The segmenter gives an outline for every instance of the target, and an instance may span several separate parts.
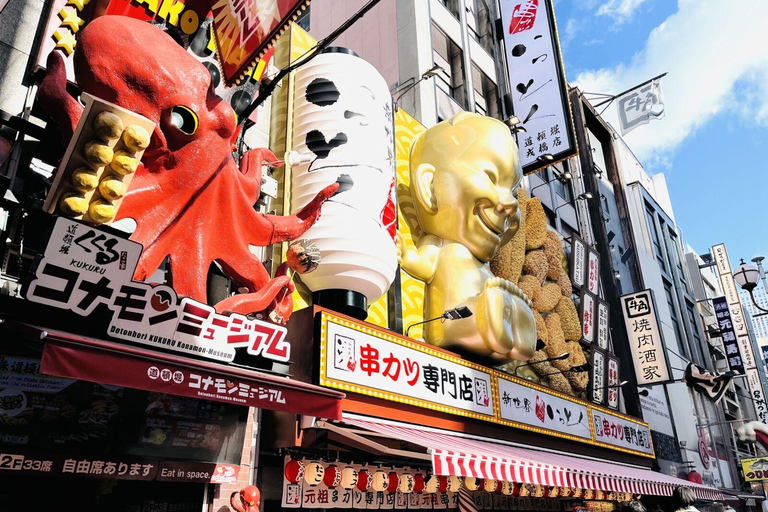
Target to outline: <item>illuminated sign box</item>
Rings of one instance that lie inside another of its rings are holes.
[[[319,344],[319,385],[403,404],[485,421],[649,457],[655,456],[648,425],[635,419],[509,375],[505,373],[469,362],[453,354],[369,324],[356,321],[318,308],[316,315],[316,339]]]

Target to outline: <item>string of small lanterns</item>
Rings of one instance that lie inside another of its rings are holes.
[[[311,487],[323,485],[329,488],[354,489],[364,492],[368,491],[409,494],[456,493],[463,487],[470,491],[481,491],[506,495],[535,498],[567,498],[626,502],[633,500],[633,494],[624,492],[612,492],[597,490],[527,484],[472,477],[446,476],[432,474],[425,470],[416,470],[407,468],[387,469],[376,466],[357,468],[351,465],[337,462],[324,463],[305,459],[290,459],[285,463],[284,476],[289,483],[298,483],[303,482]]]

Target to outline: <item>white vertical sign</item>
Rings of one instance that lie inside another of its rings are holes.
[[[551,0],[500,0],[508,76],[513,111],[527,131],[518,135],[518,142],[521,163],[526,174],[576,153],[576,146],[572,128],[570,109]],[[551,155],[549,159],[542,159],[546,155]]]
[[[747,370],[747,381],[751,396],[753,400],[758,420],[764,423],[768,423],[768,412],[766,408],[765,393],[756,368],[756,362],[743,311],[733,276],[729,259],[726,248],[724,244],[719,244],[712,247],[711,253],[716,264],[729,309],[733,330],[736,335],[743,365]]]
[[[622,296],[620,300],[622,311],[632,353],[638,385],[649,385],[663,383],[672,380],[667,362],[665,349],[661,335],[658,319],[656,314],[652,291],[648,289],[640,292]]]

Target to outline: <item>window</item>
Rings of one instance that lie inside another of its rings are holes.
[[[669,232],[669,236],[668,251],[670,264],[676,266],[680,281],[686,282],[685,274],[683,270],[681,258],[679,256],[677,241],[677,235],[670,227]]]
[[[295,22],[298,25],[303,29],[308,32],[310,31],[310,7],[311,6],[307,5],[305,10],[301,12],[301,13]]]
[[[654,252],[659,263],[663,269],[666,269],[661,244],[656,225],[654,212],[650,208],[649,206],[646,206],[646,218]]]
[[[462,108],[466,107],[466,95],[464,74],[463,57],[462,51],[457,44],[452,41],[449,37],[433,24],[432,26],[433,52],[434,62],[443,68],[446,72],[437,74],[436,79],[437,85],[456,101]]]
[[[496,118],[500,117],[498,88],[492,80],[476,66],[472,64],[472,76],[473,86],[475,93],[475,111],[481,114]]]
[[[492,22],[489,7],[487,0],[467,0],[467,23],[470,35],[492,56],[494,55],[494,45],[492,29]]]
[[[438,0],[457,20],[460,19],[459,10],[459,0]]]
[[[671,283],[663,280],[665,294],[669,309],[671,321],[678,341],[678,345],[683,348],[683,351],[686,352],[686,357],[689,357],[687,353],[687,345],[685,342],[686,338],[681,327],[675,303],[674,292]]]

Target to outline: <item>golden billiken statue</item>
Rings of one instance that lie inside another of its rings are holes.
[[[474,314],[469,318],[445,322],[426,323],[424,337],[429,344],[463,353],[471,354],[498,363],[512,359],[527,361],[536,349],[536,330],[530,300],[514,283],[492,275],[488,263],[498,248],[515,234],[521,222],[515,193],[522,176],[517,147],[508,127],[496,119],[464,112],[423,132],[413,142],[410,158],[410,191],[423,235],[414,248],[406,245],[403,235],[398,232],[398,256],[401,267],[413,277],[426,282],[424,318],[437,318],[449,309],[467,305]]]

